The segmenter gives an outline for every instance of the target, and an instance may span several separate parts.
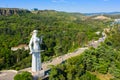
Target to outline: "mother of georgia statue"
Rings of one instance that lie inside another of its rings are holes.
[[[32,36],[29,43],[30,53],[31,55],[32,53],[32,71],[35,72],[40,71],[42,67],[41,62],[41,56],[40,51],[41,53],[40,45],[42,42],[42,38],[38,38],[37,35],[38,31],[36,30],[35,29],[32,33]]]

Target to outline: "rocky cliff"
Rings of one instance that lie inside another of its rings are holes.
[[[28,13],[30,13],[30,11],[25,9],[13,8],[0,8],[0,15],[5,15],[5,16],[17,14]]]

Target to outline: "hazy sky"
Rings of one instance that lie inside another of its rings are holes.
[[[37,8],[41,10],[47,9],[50,10],[48,9],[53,10],[63,11],[70,12],[78,12],[87,13],[91,12],[89,13],[94,12],[92,13],[97,12],[109,12],[116,11],[120,11],[120,0],[0,0],[0,7],[18,8],[22,8],[29,9]]]

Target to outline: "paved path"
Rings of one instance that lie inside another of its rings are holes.
[[[69,58],[76,56],[82,53],[83,52],[85,52],[83,51],[89,48],[86,47],[84,48],[80,48],[75,51],[76,52],[66,54],[55,58],[53,59],[51,60],[53,61],[47,62],[46,62],[42,64],[43,70],[47,70],[49,67],[49,65],[56,65],[61,63]]]
[[[13,80],[14,77],[17,73],[17,71],[13,70],[3,70],[5,71],[0,71],[0,80]]]
[[[47,71],[51,68],[48,66],[53,65],[57,65],[61,63],[69,58],[76,56],[80,54],[86,50],[87,49],[89,48],[87,47],[83,48],[80,48],[71,53],[66,54],[52,59],[52,60],[42,63],[42,66],[43,70],[38,73],[35,73],[31,71],[31,68],[27,68],[20,71],[27,71],[31,72],[33,76],[36,76],[37,74],[41,74],[45,71]]]

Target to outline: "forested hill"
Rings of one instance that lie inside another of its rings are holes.
[[[6,16],[2,15],[0,17],[0,70],[3,69],[20,69],[31,66],[31,55],[29,55],[29,50],[19,49],[21,50],[13,51],[12,52],[11,47],[18,46],[22,44],[24,45],[24,44],[28,45],[31,36],[30,33],[35,29],[37,29],[39,31],[38,36],[44,35],[43,36],[43,44],[41,45],[41,49],[45,51],[41,53],[42,59],[42,61],[46,61],[49,60],[54,57],[68,53],[74,51],[76,48],[81,47],[88,46],[86,45],[90,42],[88,41],[99,39],[97,38],[101,37],[101,33],[105,27],[106,28],[110,23],[110,21],[108,20],[100,20],[102,21],[91,19],[87,19],[87,17],[81,14],[77,13],[73,13],[61,12],[51,10],[47,10],[39,11],[39,10],[36,12],[29,12],[17,15],[10,15]],[[99,30],[100,34],[96,34]]]
[[[84,13],[85,15],[90,16],[101,15],[101,14],[104,15],[120,15],[120,12],[101,12],[99,13]]]
[[[108,31],[110,32],[105,31],[106,35],[107,33],[107,37],[105,41],[99,46],[95,49],[96,48],[91,48],[80,55],[75,57],[73,57],[69,59],[63,64],[57,65],[58,66],[53,66],[51,71],[50,74],[49,80],[80,80],[120,80],[120,26],[119,24],[115,25],[113,25],[115,26]]]
[[[43,13],[46,14],[51,14],[60,13],[58,11],[52,10],[31,10],[31,11],[26,9],[14,8],[0,8],[0,15],[8,16],[11,15],[17,15],[29,13],[31,13],[35,14],[33,13],[38,14],[42,13],[43,15]],[[71,15],[76,16],[82,16],[84,14],[78,13],[71,13]],[[65,13],[64,11],[63,13]],[[69,12],[69,14],[70,14],[70,13]]]

